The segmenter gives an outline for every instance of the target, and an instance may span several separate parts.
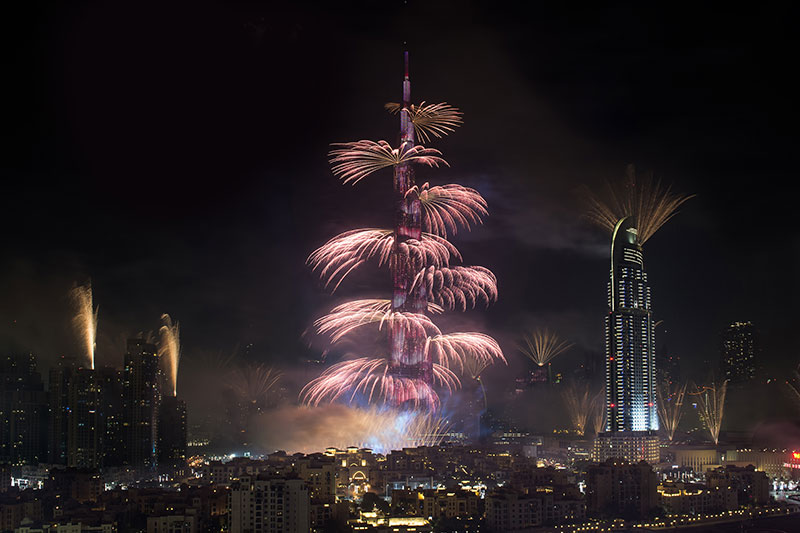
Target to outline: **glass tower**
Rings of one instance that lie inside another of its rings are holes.
[[[599,433],[594,443],[593,460],[602,462],[610,458],[619,458],[633,462],[644,461],[655,463],[659,461],[658,417],[656,403],[655,362],[655,339],[651,305],[650,289],[643,263],[642,249],[633,218],[627,216],[617,223],[612,234],[610,281],[608,287],[608,300],[609,310],[605,318],[606,420],[605,432]]]
[[[608,295],[609,311],[605,319],[606,365],[606,431],[656,431],[659,426],[656,404],[655,375],[655,339],[651,305],[650,289],[644,268],[642,250],[632,218],[626,217],[618,222],[612,235],[612,261]]]

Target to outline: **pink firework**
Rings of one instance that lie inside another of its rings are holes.
[[[359,300],[340,305],[315,322],[315,329],[335,342],[365,325],[374,324],[388,342],[388,357],[347,360],[332,366],[303,390],[302,399],[311,404],[342,399],[350,402],[357,394],[372,399],[383,399],[390,407],[435,410],[439,404],[436,387],[451,391],[460,385],[451,368],[462,368],[473,359],[488,364],[497,360],[506,361],[497,342],[482,333],[442,333],[426,314],[439,314],[445,308],[466,310],[479,302],[487,304],[497,299],[497,281],[490,271],[481,267],[450,266],[452,262],[461,261],[461,255],[445,236],[481,223],[488,213],[485,199],[473,189],[453,184],[440,186],[416,185],[415,168],[419,165],[434,167],[447,164],[439,151],[416,144],[416,136],[425,141],[445,135],[461,124],[461,112],[447,104],[421,104],[415,107],[410,101],[410,83],[407,73],[403,85],[403,103],[386,106],[400,117],[399,147],[395,148],[385,141],[359,141],[334,145],[330,153],[333,173],[345,183],[353,184],[382,169],[392,167],[394,226],[392,230],[366,229],[346,232],[332,239],[310,255],[307,262],[334,291],[352,271],[374,258],[379,266],[389,266],[392,285],[391,299]]]
[[[417,334],[426,337],[430,334],[441,334],[439,330],[429,317],[420,313],[399,312],[385,309],[381,306],[373,304],[374,300],[360,300],[343,304],[335,308],[328,314],[315,321],[314,325],[318,333],[329,335],[334,343],[357,328],[370,324],[377,324],[378,329],[389,328],[397,328],[409,334]]]
[[[451,309],[460,308],[463,312],[468,308],[474,308],[478,302],[482,302],[487,306],[496,300],[498,295],[496,278],[490,270],[480,266],[460,267],[462,266],[437,268],[434,266],[430,266],[418,274],[413,283],[422,285],[430,296],[430,299],[444,308]]]
[[[339,148],[331,150],[330,154],[333,173],[341,178],[344,183],[350,183],[354,184],[376,171],[388,167],[406,163],[418,163],[436,167],[441,165],[449,166],[438,150],[424,147],[419,145],[415,146],[408,143],[402,143],[399,148],[393,148],[385,140],[378,141],[362,140],[348,143],[335,143]]]
[[[306,261],[313,269],[318,271],[327,288],[332,285],[334,292],[347,275],[370,259],[377,258],[379,267],[394,261],[408,262],[419,268],[425,265],[446,266],[453,259],[462,259],[456,247],[440,236],[428,233],[422,233],[419,239],[407,239],[395,246],[396,238],[391,230],[369,228],[345,232],[335,237],[313,252]]]
[[[351,402],[360,393],[371,402],[380,398],[386,403],[400,405],[411,403],[416,408],[423,407],[435,412],[439,405],[439,398],[433,386],[444,387],[449,393],[461,386],[458,378],[450,369],[437,364],[433,364],[433,384],[411,377],[394,375],[391,371],[391,363],[384,358],[359,358],[340,362],[330,367],[319,377],[307,384],[301,392],[301,397],[305,403],[312,405],[344,399]]]
[[[472,225],[482,224],[482,217],[488,216],[487,203],[476,190],[456,184],[451,184],[431,187],[427,182],[422,187],[409,190],[408,194],[418,194],[423,212],[423,228],[427,231],[446,238],[448,229],[453,235],[457,233],[459,225],[470,231]]]
[[[458,367],[462,373],[469,360],[490,364],[497,360],[506,362],[499,344],[491,337],[482,333],[470,332],[461,332],[442,335],[438,335],[428,338],[426,344],[426,351],[440,364],[449,368]]]

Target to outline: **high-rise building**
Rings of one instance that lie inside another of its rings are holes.
[[[41,376],[36,367],[36,357],[32,354],[0,356],[0,463],[9,463],[14,465],[35,464],[47,461],[46,450],[47,398]]]
[[[99,468],[102,463],[102,443],[103,431],[100,414],[101,404],[100,386],[96,378],[95,371],[87,368],[79,368],[71,374],[67,387],[67,465],[72,467],[93,468]]]
[[[606,396],[606,431],[598,435],[595,445],[595,460],[603,461],[610,457],[617,457],[633,461],[658,461],[658,432],[659,424],[656,403],[655,370],[655,336],[652,315],[650,289],[644,267],[642,250],[633,217],[623,217],[616,225],[612,234],[610,280],[608,286],[608,300],[609,310],[605,320]]]
[[[73,358],[61,356],[54,367],[50,368],[49,379],[49,420],[48,443],[48,462],[54,464],[67,465],[67,440],[69,405],[69,385],[73,374],[78,368],[77,361]]]
[[[309,493],[306,482],[301,479],[288,479],[271,477],[263,474],[259,476],[243,476],[232,484],[229,499],[229,529],[232,533],[243,532],[307,533],[309,529],[310,510],[309,505]]]
[[[159,408],[158,437],[158,466],[161,471],[173,473],[181,473],[186,467],[187,449],[186,403],[174,396],[163,396]]]
[[[158,413],[160,400],[159,381],[159,358],[156,346],[141,339],[128,339],[124,362],[123,383],[124,432],[126,445],[125,463],[135,468],[155,468],[157,464],[157,447]]]
[[[755,375],[757,355],[759,347],[757,331],[751,322],[733,322],[723,332],[721,338],[721,369],[723,377],[733,383],[742,383],[753,379]]]
[[[103,466],[123,466],[125,459],[125,453],[126,445],[124,432],[123,385],[123,372],[112,367],[101,367],[96,372],[96,376],[100,389],[100,414],[103,437]]]

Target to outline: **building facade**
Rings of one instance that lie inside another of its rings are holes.
[[[751,380],[755,377],[757,357],[757,352],[759,348],[757,331],[751,322],[732,322],[723,332],[721,338],[721,374],[733,384],[744,383]]]
[[[659,423],[656,404],[655,337],[652,314],[650,289],[644,267],[642,250],[633,218],[625,217],[617,223],[612,235],[610,280],[608,286],[608,300],[609,310],[605,318],[606,416],[605,432],[599,434],[595,446],[595,460],[601,461],[614,456],[632,461],[658,462],[658,435]]]
[[[260,533],[264,532],[277,533],[309,533],[310,506],[309,494],[305,480],[278,478],[263,475],[258,477],[252,476],[244,476],[232,484],[229,499],[229,530],[233,533]]]
[[[128,339],[124,363],[123,378],[124,429],[126,445],[125,461],[127,465],[136,468],[155,468],[157,464],[158,413],[160,401],[159,378],[159,358],[156,346],[141,339]]]

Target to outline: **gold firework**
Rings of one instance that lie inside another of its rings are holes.
[[[637,178],[634,166],[630,164],[627,169],[627,178],[622,187],[606,183],[607,193],[605,198],[590,194],[587,195],[588,207],[587,217],[593,222],[611,233],[621,219],[628,217],[634,217],[639,244],[643,244],[676,214],[678,208],[685,202],[695,196],[673,193],[670,186],[664,187],[650,176]]]
[[[446,103],[430,104],[423,102],[416,106],[411,104],[408,111],[418,139],[422,143],[428,143],[433,137],[440,138],[451,133],[462,124],[462,114],[457,108]],[[399,103],[388,103],[383,107],[391,113],[395,114],[402,110],[403,106]]]
[[[532,331],[524,337],[525,346],[519,348],[521,352],[539,366],[543,366],[558,355],[569,349],[574,344],[560,340],[557,334],[545,328],[541,328]]]
[[[70,297],[75,308],[76,313],[73,318],[73,325],[80,338],[91,369],[94,369],[94,364],[98,318],[99,306],[94,309],[91,281],[82,286],[75,285],[70,292]]]
[[[597,434],[605,430],[607,418],[607,413],[605,399],[605,389],[601,388],[592,400],[591,420],[594,432]]]
[[[160,359],[164,364],[167,376],[170,382],[172,389],[173,396],[177,396],[177,385],[178,367],[180,360],[180,340],[179,323],[173,323],[168,313],[161,316],[163,324],[159,330],[160,337],[159,352]]]
[[[670,442],[672,441],[682,415],[682,408],[687,387],[687,384],[673,386],[669,380],[664,380],[656,386],[657,398],[657,407],[663,428]]]
[[[717,445],[722,422],[727,385],[727,380],[719,384],[713,383],[701,387],[695,386],[696,391],[693,394],[698,396],[698,402],[700,409],[700,415],[715,445]]]
[[[570,383],[562,393],[573,428],[578,435],[584,435],[588,420],[593,410],[594,404],[594,397],[591,393],[589,384],[581,385]]]

